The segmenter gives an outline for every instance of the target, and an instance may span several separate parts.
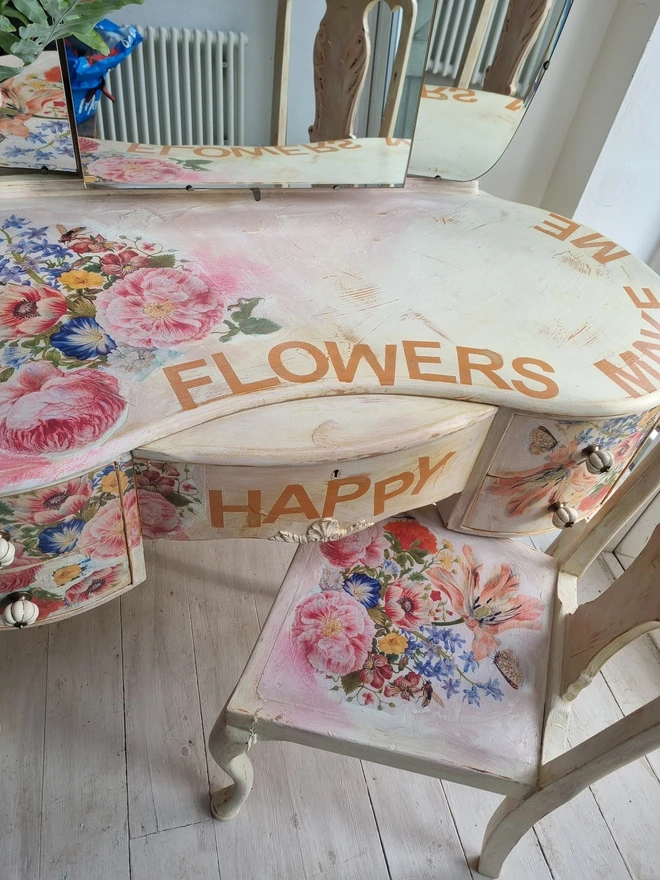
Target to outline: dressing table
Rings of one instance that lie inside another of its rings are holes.
[[[468,180],[457,155],[455,181],[408,179],[405,189],[288,189],[289,178],[278,189],[208,190],[166,177],[159,192],[133,191],[149,180],[86,188],[76,177],[7,176],[0,191],[0,559],[0,608],[7,626],[46,624],[97,606],[144,581],[143,541],[249,537],[304,543],[337,539],[411,508],[442,501],[450,529],[485,535],[524,535],[565,527],[596,512],[627,470],[660,415],[660,282],[649,268],[605,236],[557,214],[492,198]],[[355,100],[345,129],[335,134],[351,146],[356,118]],[[522,54],[517,53],[507,81],[519,75]],[[424,79],[424,94],[444,88]],[[507,85],[507,103],[519,100]],[[522,48],[529,52],[537,27]]]

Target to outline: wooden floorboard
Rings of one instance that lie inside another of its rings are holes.
[[[3,673],[3,685],[0,706],[0,864],[3,880],[22,880],[39,877],[41,833],[41,801],[43,772],[47,666],[48,630],[43,628],[30,631],[3,633],[0,639],[0,668]]]
[[[50,627],[46,704],[45,747],[41,815],[41,859],[40,880],[88,880],[93,877],[128,880],[129,874],[123,689],[122,684],[120,610],[118,602],[112,602],[88,613]]]
[[[293,547],[262,542],[239,541],[189,544],[160,543],[148,545],[149,581],[120,600],[56,626],[0,636],[0,661],[14,697],[3,696],[0,741],[0,849],[3,880],[237,880],[478,880],[477,859],[485,825],[501,798],[496,795],[286,743],[257,743],[252,750],[256,786],[242,813],[234,822],[212,822],[209,812],[209,787],[227,784],[223,773],[206,754],[206,740],[216,717],[241,672],[290,561]],[[520,843],[505,865],[501,880],[659,880],[660,844],[656,828],[660,805],[660,753],[609,776],[538,824]],[[574,744],[660,693],[660,659],[653,641],[643,637],[607,663],[602,675],[576,702],[569,736]],[[581,599],[591,599],[606,589],[613,575],[597,562],[581,584]]]

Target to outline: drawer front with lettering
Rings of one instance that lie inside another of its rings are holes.
[[[136,457],[136,479],[144,537],[190,540],[225,537],[252,537],[294,540],[305,536],[309,527],[321,520],[331,520],[342,531],[360,528],[387,517],[446,497],[462,490],[484,440],[492,419],[491,415],[467,427],[413,448],[355,460],[299,466],[228,466],[196,465]]]
[[[144,580],[144,566],[132,462],[130,455],[97,470],[52,486],[0,498],[0,528],[9,537],[14,553],[13,563],[0,570],[0,611],[16,593],[26,593],[39,608],[37,624],[67,617],[105,601]]]
[[[641,414],[597,420],[547,419],[524,415],[514,415],[488,468],[488,472],[466,515],[463,527],[469,530],[507,534],[529,534],[553,529],[553,509],[561,503],[574,510],[578,520],[586,517],[602,504],[658,420],[658,409]]]

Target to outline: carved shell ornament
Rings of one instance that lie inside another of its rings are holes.
[[[300,535],[285,531],[280,531],[269,540],[303,544],[337,540],[357,531],[373,526],[373,522],[362,520],[348,527],[341,527],[336,519],[330,518],[324,518],[311,523],[304,534]]]

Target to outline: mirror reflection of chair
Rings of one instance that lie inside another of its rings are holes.
[[[433,506],[391,519],[341,540],[300,546],[246,668],[210,735],[210,753],[234,782],[214,795],[211,808],[217,819],[234,819],[249,795],[254,779],[247,751],[257,740],[284,740],[365,759],[507,795],[487,826],[479,867],[481,874],[497,877],[509,852],[532,825],[605,775],[660,746],[660,697],[565,753],[570,701],[592,680],[607,659],[639,635],[660,626],[660,606],[657,571],[660,566],[660,525],[635,563],[598,599],[576,606],[577,580],[622,526],[646,505],[660,487],[660,448],[653,449],[593,519],[564,532],[546,555],[509,539],[459,535],[444,528]]]
[[[516,84],[521,71],[551,11],[554,0],[510,0],[493,61],[486,71],[483,87],[484,91],[512,96],[516,95]],[[467,42],[467,46],[459,71],[456,84],[457,88],[470,88],[478,59],[481,53],[489,22],[494,9],[495,0],[480,0],[480,10],[474,14]]]
[[[310,141],[315,142],[353,138],[359,101],[365,87],[371,51],[368,16],[379,0],[326,0],[326,9],[314,42],[313,59],[315,102],[315,119],[309,130]],[[393,12],[401,8],[401,24],[378,136],[384,138],[393,136],[404,85],[413,38],[417,11],[417,0],[383,0]],[[286,129],[290,33],[291,0],[280,0],[276,36],[272,128],[272,143],[286,143]]]

